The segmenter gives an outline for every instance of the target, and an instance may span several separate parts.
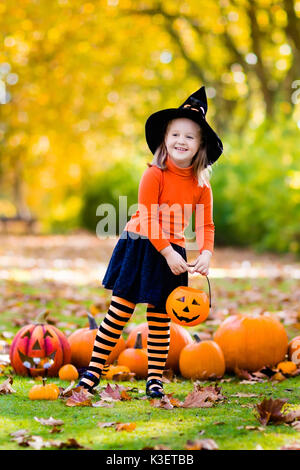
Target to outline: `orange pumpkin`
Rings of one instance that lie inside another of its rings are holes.
[[[284,374],[292,374],[295,370],[296,372],[297,367],[295,363],[291,361],[282,361],[284,362],[280,362],[277,366],[277,369]]]
[[[89,327],[82,328],[77,330],[71,334],[68,338],[69,343],[71,348],[71,363],[75,365],[78,368],[84,367],[88,367],[92,354],[95,339],[98,329],[97,323],[92,315],[88,312]],[[114,362],[117,358],[121,351],[125,350],[125,341],[121,335],[115,347],[111,352],[108,357],[106,363],[110,364]]]
[[[219,345],[215,342],[211,340],[207,340],[201,341],[199,336],[195,334],[195,341],[193,344],[189,344],[183,348],[180,355],[179,364],[181,375],[186,378],[205,380],[224,377],[225,369],[225,362],[223,353]]]
[[[214,334],[214,339],[219,345],[224,353],[226,369],[232,371],[236,368],[252,371],[256,371],[265,366],[274,366],[284,360],[287,350],[288,344],[288,340],[286,332],[282,324],[273,316],[269,314],[255,315],[237,314],[229,317],[223,322]]]
[[[61,380],[72,381],[77,380],[79,376],[78,372],[76,368],[76,367],[71,364],[67,364],[60,368],[59,373],[59,377]]]
[[[171,292],[166,301],[166,309],[168,314],[172,321],[183,326],[194,326],[205,321],[208,317],[210,304],[210,300],[205,292],[188,286],[179,286]]]
[[[298,368],[300,365],[300,336],[297,336],[291,340],[288,345],[288,354],[289,360],[294,362]]]
[[[25,326],[18,332],[14,338],[10,348],[10,356],[11,364],[17,374],[25,376],[28,375],[33,377],[46,375],[51,376],[56,376],[61,366],[66,363],[70,362],[71,356],[71,350],[67,338],[59,329],[52,325],[46,324],[46,319],[48,311],[41,312],[33,323]]]
[[[43,379],[43,384],[41,385],[35,385],[31,388],[29,392],[29,396],[30,400],[56,400],[60,394],[60,390],[56,384],[47,384],[45,383],[45,379]]]
[[[118,358],[118,366],[127,366],[130,370],[130,371],[135,373],[137,378],[146,378],[148,371],[148,359],[147,350],[143,349],[142,342],[142,337],[140,331],[137,335],[134,347],[132,348],[128,348],[121,352]]]
[[[168,368],[173,369],[174,372],[179,372],[179,359],[180,353],[184,346],[193,342],[192,338],[190,334],[186,329],[181,326],[171,322],[170,329],[170,341],[169,352],[165,368],[168,369]],[[142,342],[143,348],[147,348],[148,327],[148,323],[146,322],[135,327],[130,333],[127,340],[126,344],[126,348],[133,347],[136,339],[137,333],[141,331],[142,338]]]
[[[114,376],[115,375],[119,373],[129,373],[131,372],[129,368],[127,366],[121,365],[113,366],[115,365],[110,365],[106,373],[104,375],[103,373],[103,378],[107,380],[112,380]]]

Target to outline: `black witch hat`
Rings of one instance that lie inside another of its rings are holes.
[[[170,120],[184,117],[192,120],[199,124],[202,129],[206,143],[208,163],[210,166],[219,158],[223,151],[223,144],[219,137],[207,122],[205,117],[207,112],[207,101],[205,89],[203,85],[201,88],[187,98],[187,99],[182,105],[177,108],[172,108],[161,110],[152,114],[147,120],[145,125],[146,141],[152,153],[154,154],[157,148],[163,141],[167,125]]]

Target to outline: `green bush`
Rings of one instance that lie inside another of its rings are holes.
[[[266,121],[258,128],[254,130],[248,130],[245,136],[231,135],[225,139],[225,152],[213,169],[213,175],[211,181],[214,194],[214,219],[216,227],[216,244],[228,245],[251,246],[259,251],[267,250],[278,252],[289,252],[300,253],[300,157],[299,144],[300,130],[292,119],[281,116],[275,121],[270,122]]]
[[[118,226],[119,216],[119,196],[127,196],[127,211],[132,204],[136,204],[138,200],[138,188],[141,175],[141,168],[137,167],[136,165],[121,161],[118,161],[107,170],[90,177],[87,179],[86,188],[82,197],[83,201],[80,215],[81,225],[91,231],[95,233],[97,224],[102,218],[96,215],[97,207],[101,204],[111,204],[115,207],[117,224],[117,234],[119,234]],[[129,220],[129,215],[126,220]]]

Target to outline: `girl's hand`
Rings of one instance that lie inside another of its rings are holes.
[[[164,249],[160,252],[165,258],[173,274],[178,275],[186,271],[190,271],[190,269],[187,263],[182,256],[178,253],[171,247],[169,246]]]
[[[189,271],[192,273],[197,272],[205,276],[208,276],[209,271],[209,267],[210,261],[212,254],[209,250],[204,250],[195,261],[189,264],[190,268],[192,266],[191,270]]]

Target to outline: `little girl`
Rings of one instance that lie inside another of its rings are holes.
[[[147,303],[147,319],[149,332],[147,341],[148,363],[148,374],[146,386],[146,392],[149,397],[164,397],[162,377],[169,350],[170,332],[170,319],[167,315],[165,306],[167,297],[177,286],[188,286],[188,272],[192,273],[197,272],[207,276],[214,243],[214,225],[212,215],[212,194],[208,179],[210,166],[219,158],[223,150],[222,142],[206,121],[207,103],[205,87],[203,86],[193,94],[178,108],[165,109],[152,114],[146,122],[146,141],[155,157],[142,176],[139,188],[138,201],[138,209],[126,225],[112,254],[102,285],[112,291],[111,303],[107,313],[100,325],[95,341],[91,361],[79,384],[91,392],[98,383],[108,356],[116,344],[137,303]],[[200,254],[193,263],[187,264],[184,232],[194,211],[196,238]],[[195,209],[198,203],[204,210],[201,217]]]

